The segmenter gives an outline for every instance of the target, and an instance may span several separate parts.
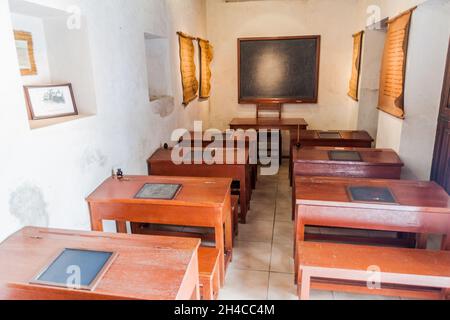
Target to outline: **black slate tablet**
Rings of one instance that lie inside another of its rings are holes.
[[[362,157],[360,153],[356,151],[330,151],[329,154],[329,159],[332,161],[344,161],[359,162],[363,162]]]
[[[112,263],[116,255],[114,252],[95,251],[80,249],[64,249],[56,258],[51,261],[49,265],[44,268],[30,283],[33,284],[83,290],[94,290],[95,286]]]
[[[389,188],[377,187],[365,187],[355,186],[353,187],[348,187],[348,192],[352,202],[378,203],[391,204],[398,204],[393,194]]]
[[[140,191],[136,194],[135,199],[159,200],[173,200],[178,194],[182,187],[180,184],[145,184]]]
[[[321,132],[318,134],[320,139],[341,139],[342,137],[340,133],[338,132]]]

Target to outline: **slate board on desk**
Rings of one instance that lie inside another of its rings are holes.
[[[389,188],[377,187],[370,187],[352,186],[348,187],[348,191],[350,198],[352,202],[376,203],[387,204],[398,204],[397,200]]]
[[[140,191],[136,194],[135,199],[161,200],[173,200],[182,188],[181,184],[145,184]]]
[[[342,137],[340,133],[338,132],[319,132],[319,134],[318,134],[320,139],[341,139]]]
[[[69,286],[73,286],[77,285],[77,289],[91,290],[112,261],[114,254],[113,252],[94,251],[78,249],[64,249],[44,270],[31,281],[31,284],[35,284],[69,288]],[[79,279],[79,283],[75,282]]]
[[[356,151],[339,151],[335,150],[337,151],[330,151],[329,154],[329,159],[332,161],[344,161],[357,162],[361,162],[363,161],[360,153]]]

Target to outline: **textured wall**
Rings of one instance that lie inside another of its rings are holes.
[[[410,179],[428,180],[430,177],[438,116],[448,44],[450,33],[450,0],[429,0],[427,1],[411,1],[387,3],[383,1],[383,7],[391,17],[419,3],[419,6],[413,15],[410,33],[407,65],[406,70],[405,97],[405,105],[406,119],[403,121],[383,112],[379,113],[377,146],[392,148],[399,152],[400,156],[405,163],[405,167],[403,171],[403,178]]]
[[[297,1],[255,1],[236,3],[226,3],[222,0],[207,0],[208,35],[215,45],[215,60],[213,64],[213,85],[216,91],[211,100],[211,113],[210,120],[212,125],[221,129],[226,128],[232,118],[238,116],[255,116],[255,107],[251,105],[239,105],[237,99],[237,38],[248,37],[311,35],[320,34],[322,39],[319,93],[319,104],[285,105],[286,117],[304,117],[313,128],[328,129],[352,129],[356,127],[357,117],[356,103],[347,96],[349,78],[351,73],[352,49],[353,43],[352,34],[356,32],[365,10],[358,0],[337,1],[333,0]]]
[[[186,108],[181,105],[181,81],[179,76],[178,45],[175,32],[181,30],[191,34],[206,37],[205,0],[84,0],[79,2],[72,0],[32,0],[36,2],[65,10],[69,4],[79,4],[88,22],[89,41],[96,98],[97,115],[37,130],[30,130],[28,123],[15,52],[8,1],[0,1],[0,45],[2,52],[0,63],[0,95],[2,99],[0,114],[3,123],[0,127],[0,176],[2,180],[0,187],[0,241],[23,225],[42,225],[74,229],[90,229],[87,205],[84,200],[111,172],[112,167],[122,167],[126,173],[146,174],[146,158],[158,147],[169,139],[172,130],[180,126],[191,126],[194,119],[206,119],[210,102],[194,102]],[[149,103],[145,58],[144,32],[168,37],[170,41],[172,70],[171,78],[174,96],[173,112],[163,118],[159,114],[161,110]]]

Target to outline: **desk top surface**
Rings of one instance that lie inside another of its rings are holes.
[[[205,178],[183,177],[140,176],[127,176],[121,181],[111,178],[109,178],[98,187],[87,199],[88,202],[97,203],[118,203],[154,205],[187,206],[214,207],[220,207],[224,205],[226,198],[230,191],[232,179],[226,178]],[[135,199],[136,195],[145,184],[152,184],[150,183],[161,184],[181,184],[182,188],[174,200],[159,200]]]
[[[337,147],[308,147],[298,148],[294,145],[293,150],[293,161],[297,163],[333,163],[359,165],[382,165],[403,166],[403,163],[395,151],[391,149],[381,149],[359,148],[351,148],[345,147],[341,148]],[[361,157],[362,161],[335,161],[330,159],[330,151],[358,152]]]
[[[28,286],[29,281],[53,259],[62,249],[69,248],[116,252],[118,255],[99,282],[94,291],[86,294],[114,296],[119,298],[132,299],[159,300],[173,300],[177,298],[187,270],[200,244],[201,240],[169,237],[145,236],[72,231],[35,228],[25,228],[11,236],[0,245],[0,299],[29,299],[14,290],[6,287],[10,284],[18,284],[34,291],[42,298],[42,291],[38,288]],[[69,298],[73,292],[65,289],[55,289],[56,293],[49,294],[49,299]],[[163,272],[165,277],[160,277]]]
[[[400,180],[367,179],[323,177],[299,177],[296,177],[296,194],[297,204],[312,205],[338,206],[343,207],[378,208],[383,208],[391,210],[429,211],[446,213],[450,214],[450,196],[438,184],[431,182]],[[367,187],[389,188],[399,204],[364,203],[352,202],[348,192],[348,187],[356,187],[354,186]]]
[[[328,140],[332,141],[336,140],[367,141],[373,142],[374,140],[367,131],[356,131],[334,130],[329,131],[311,130],[302,130],[300,133],[300,141],[311,140]],[[340,138],[321,138],[320,133],[327,134],[339,133]]]
[[[209,161],[215,160],[216,164],[244,165],[249,163],[249,152],[248,148],[196,148],[191,150],[187,148],[188,151],[183,151],[183,147],[177,151],[177,156],[185,160],[183,164],[192,164],[199,165],[194,162],[195,157],[202,157],[203,161],[203,165],[210,165],[204,162],[212,163]],[[172,156],[173,149],[166,149],[160,148],[146,161],[151,164],[162,163],[160,162],[174,164]],[[212,154],[213,150],[215,154]],[[230,164],[230,160],[232,160]]]
[[[277,126],[275,125],[284,126],[298,126],[307,127],[308,123],[302,118],[281,118],[283,119],[275,118],[236,118],[231,121],[230,126],[261,126],[268,125]]]

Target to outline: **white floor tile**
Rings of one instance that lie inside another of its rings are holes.
[[[272,252],[270,266],[270,271],[273,272],[285,273],[294,275],[294,260],[293,245],[293,241],[291,242],[277,243],[273,243],[272,248]]]
[[[238,242],[239,241],[266,242],[271,243],[273,234],[273,222],[260,220],[256,220],[246,224],[241,224],[239,227],[239,234],[237,238]]]
[[[230,267],[243,270],[264,271],[269,271],[270,269],[271,252],[272,246],[270,243],[260,242],[246,242],[236,241],[233,253],[233,262]]]
[[[226,279],[225,287],[220,291],[219,300],[267,300],[269,283],[269,272],[252,271],[233,269],[229,269]]]

